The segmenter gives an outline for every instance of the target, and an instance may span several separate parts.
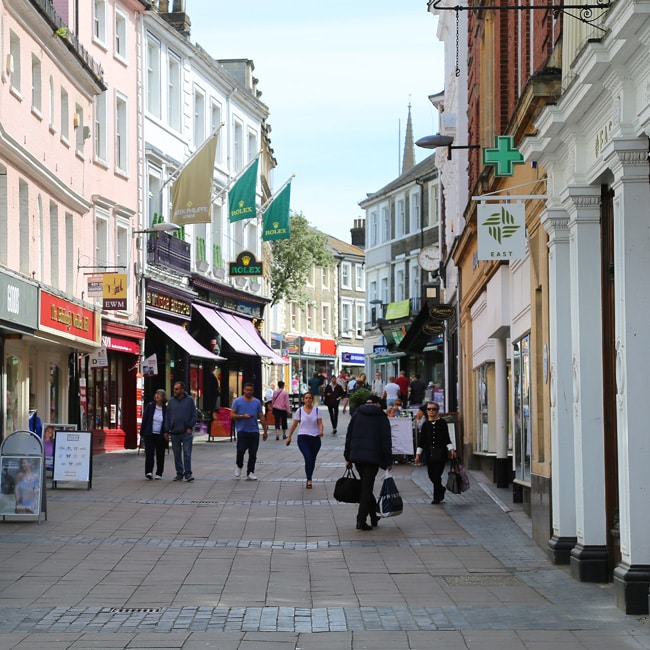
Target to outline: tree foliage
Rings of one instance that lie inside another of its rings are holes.
[[[334,263],[334,258],[327,246],[328,239],[326,235],[314,229],[303,215],[292,211],[290,218],[290,239],[271,241],[272,258],[270,276],[272,306],[283,300],[292,302],[307,303],[309,298],[305,288],[309,279],[313,267],[327,267]]]

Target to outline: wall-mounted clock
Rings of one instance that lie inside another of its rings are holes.
[[[440,262],[437,248],[433,246],[427,246],[422,248],[418,254],[418,263],[423,270],[431,272],[437,270],[438,270]]]

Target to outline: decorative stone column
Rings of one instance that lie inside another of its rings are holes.
[[[549,237],[548,245],[549,275],[549,372],[551,456],[551,493],[553,534],[548,544],[550,558],[556,564],[569,564],[571,551],[577,543],[576,531],[575,469],[574,464],[574,428],[572,402],[573,392],[572,388],[573,378],[571,337],[567,335],[571,330],[571,296],[570,283],[566,281],[570,276],[569,216],[563,208],[547,208],[541,221]]]
[[[569,216],[570,246],[571,348],[572,354],[574,447],[577,545],[571,551],[570,563],[572,575],[579,580],[589,582],[608,582],[608,555],[606,543],[604,437],[602,400],[603,396],[602,335],[600,217],[601,189],[599,185],[580,187],[568,187],[563,200]]]
[[[508,488],[512,478],[512,462],[508,456],[508,428],[507,424],[508,402],[507,361],[506,342],[505,338],[494,338],[495,348],[495,397],[496,451],[496,487],[501,488]]]
[[[648,155],[648,138],[613,140],[603,152],[614,174],[614,268],[617,413],[617,439],[621,561],[614,571],[614,583],[617,605],[628,614],[648,614],[648,596],[650,585],[650,519],[648,515],[648,495],[650,491],[650,446],[648,430],[650,347],[648,340],[650,317],[650,295],[647,288],[650,269],[650,193]]]

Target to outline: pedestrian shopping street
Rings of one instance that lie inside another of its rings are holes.
[[[611,585],[581,584],[569,576],[568,568],[553,566],[525,532],[530,520],[509,498],[509,490],[498,490],[483,476],[473,471],[471,489],[462,495],[448,495],[442,505],[431,505],[431,487],[424,467],[396,465],[394,475],[404,501],[404,512],[368,532],[355,530],[356,506],[336,502],[332,497],[335,481],[344,472],[343,449],[346,414],[335,437],[327,421],[312,490],[306,490],[301,455],[295,443],[288,447],[270,431],[269,440],[260,444],[256,481],[234,478],[235,442],[196,439],[193,457],[195,482],[173,483],[173,456],[169,454],[163,481],[145,481],[143,454],[132,451],[95,456],[92,488],[47,490],[47,522],[3,521],[0,530],[0,649],[165,648],[237,650],[384,649],[507,649],[650,648],[647,618],[627,616],[617,609]]]

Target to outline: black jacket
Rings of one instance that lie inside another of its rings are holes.
[[[440,450],[433,453],[433,460],[446,460],[448,456],[448,446],[451,442],[447,423],[443,418],[433,421],[425,420],[418,435],[418,447],[422,448],[424,457],[428,460],[432,459],[432,449]]]
[[[156,404],[155,400],[148,403],[143,410],[140,434],[143,437],[153,435],[152,427],[153,423],[153,416]],[[163,428],[161,432],[162,434],[164,431],[164,422],[166,415],[167,406],[166,403],[162,405],[163,421]]]
[[[344,457],[347,462],[359,463],[366,463],[379,466],[383,469],[393,464],[391,427],[388,417],[382,409],[372,404],[364,404],[357,408],[348,426],[345,444]]]

